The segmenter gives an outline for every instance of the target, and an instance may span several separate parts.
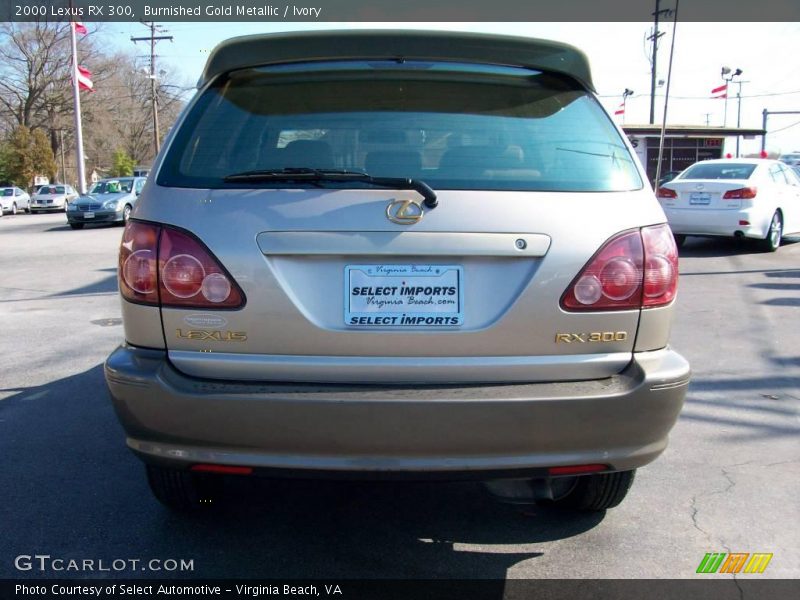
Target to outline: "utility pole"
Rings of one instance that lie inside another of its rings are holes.
[[[59,130],[60,140],[60,149],[62,177],[61,179],[62,183],[67,183],[67,178],[65,164],[65,158],[64,147],[63,132],[64,130],[60,128]]]
[[[651,82],[650,115],[650,124],[655,124],[655,94],[657,78],[657,51],[658,39],[665,34],[659,31],[659,19],[662,14],[667,14],[671,12],[669,9],[660,9],[660,0],[656,0],[655,4],[654,21],[654,30],[652,35],[646,39],[652,40]]]
[[[153,128],[155,155],[160,151],[160,136],[158,114],[158,101],[156,79],[155,58],[155,45],[157,41],[168,39],[172,41],[174,37],[165,35],[155,36],[156,32],[163,33],[156,24],[155,22],[143,22],[141,23],[150,29],[150,37],[131,37],[131,41],[135,43],[139,41],[150,41],[150,67],[151,93],[153,120]]]

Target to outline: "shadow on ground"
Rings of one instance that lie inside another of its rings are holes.
[[[715,237],[709,237],[687,236],[684,244],[679,251],[680,257],[724,257],[742,254],[757,254],[764,253],[759,244],[759,240]],[[783,242],[783,246],[790,246],[797,242],[800,238],[786,238]]]
[[[599,525],[605,513],[583,514],[542,509],[527,513],[494,502],[477,483],[380,483],[237,479],[228,486],[229,503],[208,512],[187,516],[173,515],[151,498],[140,462],[125,448],[124,435],[113,412],[100,365],[87,371],[37,387],[0,391],[0,447],[0,505],[8,518],[3,519],[3,543],[0,552],[0,577],[21,576],[12,566],[16,555],[41,553],[68,559],[165,558],[193,560],[193,572],[157,574],[177,577],[504,578],[512,565],[543,555],[535,544],[579,535]],[[86,573],[26,573],[32,577],[82,576]],[[143,577],[149,574],[126,571],[109,576]]]

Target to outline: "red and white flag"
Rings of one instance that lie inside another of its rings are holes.
[[[93,83],[91,77],[91,72],[87,69],[79,65],[77,68],[77,80],[79,85],[79,89],[94,92]]]
[[[727,98],[727,83],[723,85],[715,88],[711,90],[712,98]]]
[[[82,35],[87,35],[88,31],[84,24],[80,22],[73,22],[73,25],[76,33],[78,33]]]
[[[625,111],[625,103],[621,103],[617,109],[615,110],[614,115],[624,115]]]

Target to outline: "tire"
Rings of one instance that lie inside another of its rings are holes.
[[[600,511],[616,507],[626,496],[634,480],[635,470],[608,473],[577,476],[573,484],[562,496],[557,498],[552,502],[555,506],[584,511]]]
[[[12,203],[11,212],[12,215],[16,215],[17,213],[17,205],[16,203]]]
[[[213,507],[221,496],[222,486],[222,480],[220,476],[204,475],[184,470],[172,469],[150,465],[146,465],[146,470],[149,487],[157,500],[169,509],[182,512]]]
[[[685,243],[686,239],[687,236],[683,234],[673,234],[673,235],[677,248],[682,248]]]
[[[763,250],[767,252],[775,252],[780,246],[782,238],[783,229],[782,217],[780,211],[776,211],[773,216],[766,236],[761,243]]]
[[[32,214],[32,210],[29,204],[24,210],[25,213],[28,214]]]
[[[84,223],[69,223],[70,227],[75,230],[79,230],[84,228]]]
[[[132,209],[131,205],[127,204],[126,204],[123,210],[123,215],[122,223],[125,224],[128,222]]]

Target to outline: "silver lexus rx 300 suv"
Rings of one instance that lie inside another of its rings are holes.
[[[106,360],[106,378],[130,448],[144,461],[153,495],[171,508],[192,508],[219,491],[219,475],[475,478],[506,499],[542,500],[590,511],[613,507],[625,497],[636,470],[660,455],[682,406],[689,377],[689,364],[667,345],[678,280],[678,254],[663,213],[626,139],[596,100],[586,57],[574,48],[549,41],[458,33],[359,31],[250,36],[224,42],[210,56],[195,96],[171,131],[123,235],[118,264],[126,342]]]

